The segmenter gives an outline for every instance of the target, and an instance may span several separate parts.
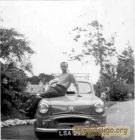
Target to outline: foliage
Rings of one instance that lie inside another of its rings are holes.
[[[53,76],[48,74],[42,73],[41,73],[37,76],[33,76],[29,78],[28,77],[28,81],[32,84],[39,84],[40,80],[41,81],[45,84],[47,82],[48,82],[54,78]]]
[[[18,110],[25,105],[26,100],[31,99],[29,100],[35,99],[35,97],[31,97],[30,93],[25,93],[24,90],[26,87],[28,81],[29,81],[33,84],[39,84],[40,80],[44,82],[44,83],[47,82],[53,78],[53,76],[42,73],[37,76],[33,76],[29,78],[27,76],[24,71],[28,71],[32,73],[32,66],[30,61],[30,57],[34,52],[30,47],[28,42],[23,35],[19,33],[13,29],[10,29],[0,28],[0,41],[1,65],[1,80],[2,82],[1,87],[2,85],[1,92],[1,107],[2,115],[8,116],[12,114],[14,109]],[[4,83],[4,81],[5,80],[8,82]]]
[[[24,35],[21,34],[16,31],[17,30],[12,29],[0,28],[0,46],[1,60],[0,64],[1,68],[1,82],[2,80],[1,87],[1,108],[2,114],[6,115],[10,115],[12,112],[12,111],[14,108],[18,110],[21,103],[20,101],[22,93],[22,92],[25,88],[27,84],[27,78],[28,78],[25,73],[25,70],[31,72],[32,72],[32,66],[30,62],[30,57],[34,52],[29,46],[29,42],[25,39]],[[5,81],[6,83],[3,82]]]
[[[100,79],[102,84],[103,82],[103,75],[104,65],[109,62],[111,58],[115,53],[116,52],[114,46],[114,36],[112,36],[108,39],[104,36],[103,31],[103,26],[96,20],[94,21],[93,21],[86,26],[86,28],[78,27],[77,26],[74,30],[73,28],[73,32],[76,32],[76,34],[74,38],[75,41],[77,42],[81,41],[79,42],[82,44],[79,50],[77,47],[76,49],[72,49],[70,53],[68,53],[70,60],[74,60],[83,61],[85,58],[87,63],[88,63],[90,59],[91,62],[91,56],[94,56],[95,60],[95,63],[98,65],[100,65]]]
[[[38,76],[41,81],[45,84],[47,82],[48,82],[54,78],[54,76],[42,73],[40,73],[39,76]]]
[[[125,49],[124,50],[121,55],[118,56],[118,66],[117,68],[118,78],[120,78],[126,81],[127,83],[132,84],[134,83],[134,59],[133,50],[131,46],[129,44],[128,47]]]
[[[119,101],[117,100],[122,100],[123,101],[126,96],[128,92],[128,85],[126,83],[125,84],[123,80],[119,80],[115,82],[111,85],[110,90],[110,99],[112,100]]]
[[[23,35],[19,33],[13,29],[0,28],[0,42],[1,60],[1,76],[4,77],[8,78],[8,85],[10,82],[11,87],[16,91],[23,91],[26,86],[26,81],[27,77],[24,71],[26,70],[30,72],[32,71],[32,66],[29,59],[31,58],[29,56],[33,54],[34,52],[29,46],[29,42],[25,39],[24,35]],[[24,58],[26,60],[27,58],[27,63],[25,60],[24,62]]]
[[[114,36],[112,36],[110,40],[107,40],[104,36],[102,31],[103,26],[97,21],[94,21],[87,25],[88,26],[84,29],[80,28],[82,27],[78,27],[72,30],[78,34],[74,37],[75,42],[76,41],[79,42],[79,39],[80,41],[82,37],[83,39],[81,43],[82,43],[81,52],[78,53],[80,54],[75,54],[76,50],[74,49],[72,49],[72,51],[69,55],[70,59],[73,60],[77,60],[81,61],[83,57],[86,57],[92,55],[95,57],[96,64],[104,63],[102,62],[104,61],[108,61],[107,58],[108,56],[112,56],[114,51],[115,51],[115,48],[112,47],[114,43]]]
[[[104,85],[105,87],[104,93],[105,92],[107,96],[107,100],[113,100],[117,101],[121,100],[123,101],[129,92],[129,88],[128,84],[126,84],[123,80],[119,79],[118,79],[114,78],[116,79],[111,79],[108,84]],[[98,81],[94,87],[95,87],[96,94],[99,98],[100,97],[102,92],[101,87],[102,86],[100,82]]]
[[[9,83],[5,84],[2,82],[1,87],[1,110],[2,114],[6,115],[10,115],[12,113],[12,109],[15,107],[17,107],[16,104],[15,99],[16,93],[13,89],[13,88]]]
[[[40,78],[37,76],[33,76],[29,78],[28,77],[28,81],[32,84],[34,84],[38,85],[40,81]]]
[[[27,77],[23,70],[19,69],[15,67],[12,67],[12,69],[9,65],[5,65],[3,64],[1,69],[2,69],[1,75],[3,79],[5,76],[8,80],[8,84],[10,84],[15,91],[24,91],[22,90],[26,87],[26,83],[25,80]]]
[[[134,70],[133,61],[134,63],[133,51],[131,47],[132,46],[128,46],[128,48],[124,49],[124,50],[121,55],[118,55],[118,63],[117,65],[107,64],[105,65],[103,73],[103,82],[105,89],[107,88],[110,90],[105,93],[109,96],[110,101],[111,100],[124,100],[125,97],[128,96],[128,93],[131,93],[133,98],[134,89],[134,85],[133,87],[134,81]],[[98,81],[95,86],[96,92],[97,90],[97,94],[100,98],[101,91],[102,92],[101,88],[101,84],[100,81]]]
[[[13,63],[9,63],[11,64],[2,64],[1,67],[1,74],[2,78],[6,77],[8,80],[8,84],[10,84],[15,91],[23,91],[25,88],[27,84],[26,83],[26,79],[28,78],[24,72],[24,71],[14,66]]]
[[[31,72],[31,64],[29,60],[30,56],[31,55],[35,52],[29,47],[29,42],[25,39],[24,35],[19,33],[13,29],[0,28],[0,47],[1,59],[5,61],[4,62],[8,64],[12,62],[13,62],[17,65],[15,66],[19,66],[24,69]],[[28,60],[26,61],[23,60]]]
[[[25,88],[27,84],[26,80],[27,78],[27,77],[23,70],[17,68],[10,64],[11,65],[5,64],[1,64],[1,82],[2,80],[1,87],[1,110],[2,114],[6,115],[10,115],[14,109],[18,109],[20,103],[19,101],[21,97],[22,92]],[[5,85],[4,80],[6,80],[7,81]]]

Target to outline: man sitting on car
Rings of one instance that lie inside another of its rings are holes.
[[[51,87],[44,93],[43,93],[39,96],[37,96],[37,98],[32,105],[28,108],[25,110],[28,112],[31,110],[35,111],[33,112],[35,113],[37,106],[41,98],[49,98],[56,97],[65,96],[66,93],[68,88],[69,88],[71,83],[73,83],[76,88],[77,94],[79,93],[79,89],[78,84],[73,75],[74,74],[68,73],[68,64],[67,62],[64,62],[60,63],[60,64],[62,72],[63,73],[59,75],[57,79],[56,79],[51,82],[53,82],[57,83],[53,86],[49,86]]]
[[[72,82],[75,86],[78,94],[79,92],[79,90],[77,82],[74,77],[73,74],[69,73],[68,73],[67,69],[68,71],[68,64],[67,62],[63,62],[59,65],[61,66],[62,74],[59,75],[55,81],[56,82],[55,86],[49,88],[49,90],[45,93],[40,95],[41,97],[46,98],[56,97],[63,96],[65,95],[67,90],[70,86],[70,85]]]

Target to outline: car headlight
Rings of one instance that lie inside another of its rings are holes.
[[[48,112],[49,106],[47,103],[41,103],[39,106],[39,112],[43,114]]]
[[[102,113],[104,110],[104,103],[96,103],[94,106],[95,111],[98,113]]]

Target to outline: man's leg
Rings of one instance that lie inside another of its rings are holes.
[[[46,93],[39,95],[43,98],[50,98],[64,96],[65,95],[65,91],[60,88],[56,87],[51,87]],[[34,103],[32,107],[30,108],[34,108],[32,109],[36,110],[38,104],[40,100],[41,99],[37,98]]]
[[[55,97],[64,96],[65,95],[65,91],[58,87],[51,87],[48,91],[43,94],[39,95],[43,98],[50,98]]]

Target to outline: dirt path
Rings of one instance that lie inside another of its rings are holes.
[[[116,137],[105,138],[105,140],[134,140],[134,110],[133,112],[134,108],[134,100],[132,100],[130,101],[120,102],[110,107],[107,111],[107,122],[109,125],[118,126],[126,126],[130,128],[130,136],[128,137],[118,137],[114,136]]]

